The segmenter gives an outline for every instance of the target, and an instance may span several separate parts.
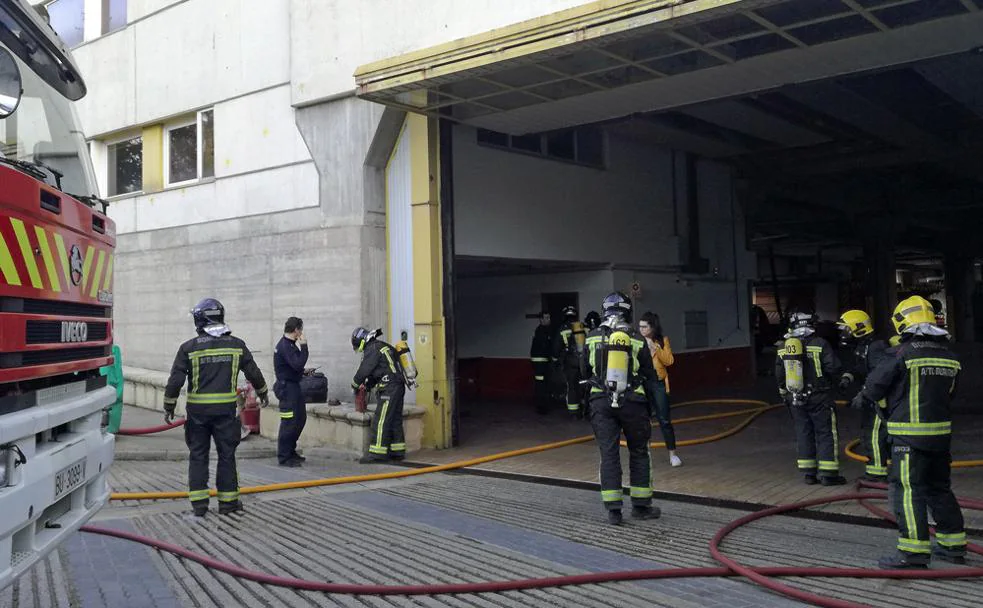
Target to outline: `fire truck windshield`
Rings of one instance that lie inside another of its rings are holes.
[[[26,65],[18,59],[23,89],[23,93],[15,112],[8,117],[0,120],[0,155],[7,159],[36,163],[42,168],[46,166],[61,174],[61,189],[68,193],[87,196],[96,195],[85,142],[70,101],[49,86]],[[50,170],[45,170],[48,185],[57,186],[57,180]]]
[[[70,57],[47,27],[32,9],[25,9],[19,0],[0,7],[0,48],[9,52],[19,71],[23,92],[14,112],[0,120],[0,158],[31,164],[44,173],[46,183],[74,195],[92,196],[97,194],[94,176],[85,142],[71,100],[84,96],[85,86]]]

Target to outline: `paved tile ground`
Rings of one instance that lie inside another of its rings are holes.
[[[685,466],[671,469],[665,449],[653,449],[653,471],[656,490],[683,494],[769,504],[783,504],[837,493],[843,489],[804,485],[795,465],[796,458],[792,423],[786,411],[779,409],[763,415],[735,436],[712,443],[678,449]],[[537,416],[528,405],[519,403],[465,404],[461,420],[461,447],[447,450],[425,450],[411,455],[414,461],[438,464],[592,434],[589,422],[570,420],[564,412],[557,410],[546,416]],[[481,465],[479,469],[592,482],[598,482],[598,456],[595,443],[587,443]],[[978,439],[983,431],[983,411],[964,406],[959,408],[955,420],[954,459],[983,459],[983,446]],[[851,440],[859,436],[859,413],[841,406],[837,412],[843,474],[851,481],[863,474],[863,464],[845,458],[841,449]],[[741,422],[741,417],[675,426],[678,440],[692,439],[716,434]],[[953,484],[957,494],[983,498],[983,468],[953,469]],[[674,409],[673,419],[745,409],[753,405],[693,405]],[[736,392],[736,398],[768,399],[771,392],[766,386]],[[866,511],[855,505],[831,505],[824,510],[866,515]],[[969,525],[983,528],[983,514],[967,513]],[[678,396],[676,400],[719,398],[721,393]],[[653,441],[663,441],[659,429],[653,429]],[[627,451],[622,449],[622,461],[627,472]]]
[[[478,581],[626,569],[713,565],[706,543],[720,526],[744,512],[662,499],[663,519],[615,528],[606,525],[596,491],[458,474],[437,474],[402,479],[246,496],[248,512],[240,518],[191,518],[185,501],[115,501],[97,516],[97,524],[139,531],[245,567],[275,574],[338,582],[403,583]],[[299,606],[586,606],[763,607],[800,605],[740,580],[680,579],[480,595],[400,597],[356,597],[295,591],[245,582],[125,541],[79,534],[15,584],[0,592],[0,607],[48,607]],[[714,443],[680,449],[686,466],[670,469],[663,450],[654,452],[656,487],[661,491],[763,503],[787,502],[842,491],[802,485],[795,470],[789,419],[781,410],[762,416],[739,435]],[[865,567],[894,545],[895,531],[886,528],[778,517],[737,532],[724,545],[730,555],[754,565],[816,565]],[[414,454],[414,460],[446,462],[590,433],[588,424],[553,415],[539,418],[519,405],[503,405],[471,410],[462,420],[463,448]],[[808,579],[791,582],[811,591],[877,606],[978,606],[983,604],[983,586],[977,581],[898,582]],[[116,461],[110,479],[116,491],[184,490],[186,482],[186,462],[147,459],[165,441],[184,446],[180,431],[169,431],[174,437],[124,439],[120,453],[137,455]],[[273,458],[244,459],[239,463],[242,486],[404,469],[366,466],[311,451],[304,469],[280,469]],[[488,469],[595,482],[597,449],[590,443],[488,464]],[[962,408],[957,419],[956,458],[983,457],[975,438],[983,427],[973,408]],[[965,469],[954,474],[957,493],[983,497],[983,469]],[[678,427],[680,439],[714,434],[740,420],[734,419]],[[156,424],[157,413],[126,412],[124,426]],[[844,410],[840,418],[843,444],[856,428],[855,413]],[[727,410],[721,406],[696,406],[680,409],[676,418]],[[846,462],[847,476],[859,475],[862,465]],[[979,515],[972,514],[969,524],[982,527]]]
[[[484,581],[628,569],[713,565],[706,544],[718,527],[742,514],[728,509],[663,501],[664,516],[659,521],[630,522],[618,529],[606,525],[594,491],[471,476],[436,474],[405,479],[247,496],[247,514],[233,519],[211,515],[202,521],[188,516],[185,501],[130,506],[114,503],[99,514],[95,524],[134,530],[249,568],[278,575],[353,583],[411,583]],[[245,582],[125,541],[80,534],[0,596],[0,606],[212,607],[239,606],[442,606],[467,607],[560,606],[784,607],[801,605],[739,580],[687,579],[610,584],[479,595],[399,597],[359,597],[303,592]],[[865,566],[892,546],[895,534],[889,529],[776,517],[738,532],[725,543],[725,551],[744,562],[755,564]],[[900,583],[870,580],[828,581],[811,579],[792,581],[798,587],[875,606],[978,606],[983,600],[983,586],[974,581]],[[304,470],[283,470],[262,459],[242,463],[244,478],[265,482],[401,470],[312,457]],[[163,487],[183,486],[183,463],[134,461],[115,464],[114,482],[119,490],[140,488],[150,468]]]

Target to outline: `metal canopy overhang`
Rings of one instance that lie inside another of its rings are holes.
[[[698,103],[972,50],[983,45],[983,0],[686,0],[608,0],[594,3],[360,67],[355,74],[359,97],[383,104],[513,134],[544,131]]]

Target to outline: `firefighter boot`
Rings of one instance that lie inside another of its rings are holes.
[[[193,513],[195,517],[202,517],[206,516],[209,510],[209,506],[207,501],[201,504],[193,504]]]
[[[612,525],[621,525],[623,521],[622,511],[620,509],[608,510],[608,523]]]
[[[225,503],[219,504],[219,514],[224,516],[227,515],[231,515],[237,513],[244,513],[244,508],[241,501],[236,500],[236,501]]]
[[[966,563],[966,552],[965,548],[954,549],[938,545],[933,548],[933,555],[938,558],[951,563],[961,565]]]
[[[661,509],[656,506],[637,506],[632,508],[631,516],[635,519],[643,520],[654,519],[658,519],[661,515]]]
[[[807,485],[817,485],[818,481],[816,474],[812,473],[808,473],[804,475],[804,483]]]
[[[923,569],[927,568],[930,561],[930,555],[915,554],[899,551],[895,553],[878,559],[878,566],[882,569]]]
[[[826,486],[835,486],[844,485],[848,482],[843,476],[839,475],[833,476],[824,476],[820,478],[821,485]]]

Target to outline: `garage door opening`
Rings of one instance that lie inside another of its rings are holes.
[[[441,120],[448,145],[441,148],[441,172],[453,174],[448,198],[454,209],[441,228],[454,245],[444,255],[453,304],[446,320],[458,426],[454,441],[530,428],[569,437],[569,428],[539,423],[530,404],[533,386],[528,348],[547,294],[575,294],[581,318],[613,289],[632,293],[637,312],[656,311],[680,356],[672,374],[674,392],[716,384],[730,388],[756,382],[767,388],[774,340],[781,336],[780,316],[792,306],[813,307],[828,324],[846,307],[871,310],[881,333],[890,330],[888,315],[900,297],[917,293],[931,299],[966,357],[975,358],[980,284],[976,228],[983,219],[983,99],[981,95],[983,12],[975,0],[691,2],[632,2],[591,13],[574,10],[362,68],[357,75],[361,97]]]

